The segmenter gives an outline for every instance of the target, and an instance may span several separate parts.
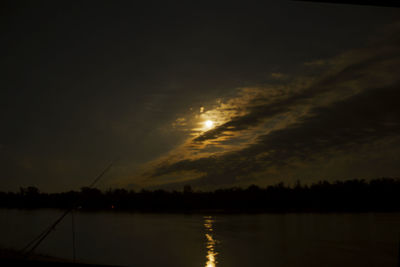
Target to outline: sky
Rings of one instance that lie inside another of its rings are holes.
[[[270,0],[260,4],[241,1],[219,2],[210,6],[203,2],[180,3],[165,1],[138,4],[131,1],[1,1],[1,68],[0,113],[2,126],[0,133],[0,191],[17,191],[19,187],[35,186],[46,192],[76,190],[88,185],[111,162],[115,162],[112,168],[97,185],[101,188],[124,188],[138,190],[145,188],[182,189],[185,184],[203,190],[254,184],[264,186],[281,182],[289,184],[295,182],[310,183],[322,180],[365,179],[400,176],[400,108],[398,104],[400,84],[400,8]]]

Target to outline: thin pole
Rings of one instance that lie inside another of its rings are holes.
[[[45,231],[43,233],[41,236],[41,238],[33,244],[32,248],[27,252],[25,256],[28,257],[40,244],[51,232],[51,231],[55,230],[55,226],[56,227],[58,223],[60,223],[65,216],[69,214],[68,213],[73,209],[70,209],[65,212]]]
[[[55,228],[74,208],[78,204],[74,204],[73,207],[67,210],[52,224],[37,237],[28,243],[29,244],[22,249],[22,253],[27,250],[32,246],[32,247],[25,255],[25,257],[29,257],[29,256],[40,244]],[[113,166],[114,162],[111,162],[94,180],[89,186],[89,188],[91,188],[103,177],[105,173],[109,171],[109,169]]]
[[[22,250],[21,248],[21,253],[22,253],[28,249],[30,247],[45,234],[50,228],[49,226],[46,230],[41,233],[27,244]]]
[[[75,230],[74,215],[74,211],[71,211],[72,228],[72,241],[73,257],[73,261],[75,264],[76,260],[76,255],[75,238]]]

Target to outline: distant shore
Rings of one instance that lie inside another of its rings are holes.
[[[72,191],[52,194],[42,193],[36,187],[21,188],[19,192],[0,192],[0,208],[35,209],[45,208],[68,209],[72,208],[84,211],[121,211],[171,213],[290,213],[375,212],[400,212],[400,178],[381,178],[368,181],[356,179],[352,180],[331,182],[323,181],[310,185],[303,185],[299,183],[292,187],[287,186],[282,183],[264,188],[253,185],[246,188],[237,188],[219,189],[212,192],[195,191],[189,186],[184,186],[183,191],[143,190],[138,192],[121,189],[113,189],[103,192],[94,188],[83,188],[79,191]]]

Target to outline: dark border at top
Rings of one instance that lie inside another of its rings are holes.
[[[374,6],[391,7],[393,7],[400,8],[400,0],[366,0],[362,1],[350,0],[293,0],[291,1],[300,2],[315,2],[320,3],[341,4],[362,5]]]

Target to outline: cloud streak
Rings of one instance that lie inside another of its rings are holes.
[[[170,156],[157,162],[153,171],[148,173],[150,180],[170,175],[177,175],[181,172],[193,172],[198,174],[192,185],[214,185],[235,184],[240,180],[270,169],[288,168],[325,157],[334,157],[339,153],[355,152],[360,147],[387,138],[397,138],[400,133],[400,109],[396,100],[400,87],[400,79],[395,71],[400,68],[400,51],[397,46],[398,42],[392,42],[348,52],[330,60],[321,60],[316,64],[307,64],[306,68],[316,68],[314,76],[300,76],[278,84],[241,89],[238,96],[220,104],[214,111],[220,114],[228,114],[216,128],[200,133],[171,154],[180,154],[179,157]]]

